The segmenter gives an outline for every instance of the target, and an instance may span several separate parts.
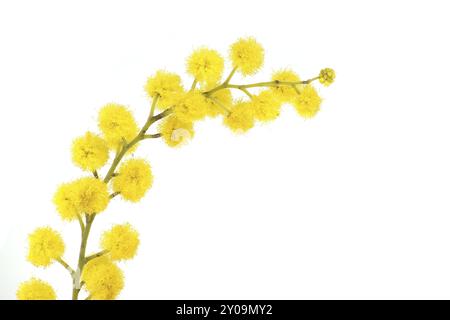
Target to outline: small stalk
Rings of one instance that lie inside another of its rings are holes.
[[[243,91],[247,94],[244,90],[249,89],[247,88],[264,87],[290,86],[303,85],[308,84],[320,78],[319,77],[315,77],[304,81],[292,81],[294,82],[284,81],[275,80],[273,81],[261,82],[249,84],[230,84],[226,82],[210,90],[202,93],[206,96],[210,96],[213,93],[220,90],[224,89],[229,88],[237,89]]]
[[[91,255],[85,258],[85,264],[86,264],[90,261],[94,259],[102,256],[108,253],[108,250],[103,250],[99,252]]]

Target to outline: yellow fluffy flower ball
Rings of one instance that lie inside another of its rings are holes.
[[[61,236],[58,232],[49,227],[42,227],[36,229],[33,233],[29,234],[28,240],[29,242],[28,260],[35,266],[41,266],[45,267],[50,265],[55,259],[61,258],[65,250],[65,246]]]
[[[181,120],[186,122],[190,122],[203,119],[208,113],[208,105],[206,102],[204,97],[200,91],[194,90],[185,93],[179,96],[174,106],[174,113],[177,118]]]
[[[248,102],[238,101],[232,108],[227,116],[225,116],[223,121],[225,126],[226,126],[236,133],[240,133],[250,130],[254,125],[254,110],[252,107],[252,103]]]
[[[109,150],[106,141],[99,136],[94,134],[88,131],[84,136],[77,138],[73,141],[72,148],[72,158],[73,162],[83,170],[92,171],[97,170],[104,166],[108,160],[109,154]]]
[[[48,283],[36,278],[31,278],[31,279],[22,283],[19,287],[16,293],[17,300],[56,300],[56,295],[54,289]]]
[[[138,126],[130,110],[121,104],[109,103],[102,108],[99,113],[98,124],[110,148],[116,150],[122,145],[124,140],[129,142],[138,134]]]
[[[264,49],[254,38],[250,37],[248,38],[241,38],[230,46],[230,58],[232,62],[233,67],[240,71],[243,76],[255,74],[262,66],[264,61]]]
[[[311,118],[315,116],[320,109],[321,99],[314,87],[310,85],[306,85],[301,91],[299,95],[292,101],[294,106],[299,114],[301,116],[305,118]]]
[[[118,174],[113,180],[113,190],[120,193],[123,198],[130,201],[135,202],[139,201],[145,194],[152,185],[153,179],[151,168],[148,162],[142,159],[130,159],[122,164],[118,172]]]
[[[208,97],[205,98],[208,105],[207,115],[211,117],[215,117],[219,115],[226,115],[226,109],[229,109],[232,104],[232,95],[230,89],[223,89],[217,91],[213,93]]]
[[[255,119],[262,121],[268,121],[276,119],[280,115],[281,102],[275,95],[272,90],[265,90],[252,98]]]
[[[87,214],[99,213],[105,210],[109,202],[109,195],[107,185],[102,181],[93,177],[84,177],[86,178],[81,178],[72,182],[61,185],[56,192],[53,200],[56,206],[56,208],[61,217],[66,220],[72,220],[76,218],[78,214],[88,213]]]
[[[103,249],[108,251],[112,260],[126,260],[131,259],[135,256],[137,249],[139,245],[139,235],[137,231],[129,224],[125,224],[123,225],[117,225],[113,226],[110,230],[105,232],[102,237],[101,241],[101,245]]]
[[[88,177],[79,179],[74,183],[77,189],[78,197],[78,204],[79,212],[83,213],[92,214],[101,212],[105,210],[109,202],[109,195],[106,183],[100,180],[93,177]]]
[[[335,72],[333,69],[329,68],[325,68],[320,71],[319,80],[324,86],[328,86],[334,82],[335,76]]]
[[[175,116],[171,115],[162,121],[159,126],[159,129],[166,144],[171,147],[176,147],[181,145],[185,143],[193,137],[195,133],[193,123],[190,121],[182,121]]]
[[[289,102],[293,98],[295,98],[298,94],[294,87],[283,85],[271,87],[271,89],[278,98],[283,102]],[[291,82],[299,82],[300,80],[299,76],[293,71],[288,69],[283,69],[285,70],[280,70],[275,72],[272,76],[272,81]],[[300,86],[297,87],[300,89]]]
[[[92,299],[99,300],[112,300],[116,298],[124,287],[124,279],[123,274],[119,267],[106,256],[102,256],[89,261],[84,268],[81,277],[82,281],[84,281],[86,290],[88,291]]]
[[[159,95],[157,106],[161,108],[167,108],[172,106],[176,100],[178,95],[183,92],[183,88],[181,82],[181,78],[177,74],[168,72],[159,69],[154,76],[148,78],[144,88],[147,93],[149,97],[154,98]]]
[[[211,83],[219,81],[222,76],[223,71],[224,67],[224,60],[220,54],[217,51],[206,48],[201,48],[196,50],[188,57],[187,62],[187,72],[194,77],[197,81],[202,82]]]
[[[75,183],[71,182],[72,183],[65,183],[59,186],[54,196],[53,201],[56,207],[57,211],[60,215],[63,220],[72,220],[77,218],[77,214],[81,213],[78,206],[78,190]]]

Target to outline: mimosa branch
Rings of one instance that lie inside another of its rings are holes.
[[[161,137],[161,134],[145,134],[152,124],[164,118],[172,113],[172,109],[170,108],[160,113],[155,116],[154,113],[159,96],[155,96],[152,103],[149,115],[145,123],[135,138],[128,143],[123,140],[123,145],[119,148],[113,161],[103,181],[107,183],[116,175],[115,170],[127,152],[137,143],[142,140],[150,138],[157,138]],[[102,251],[93,255],[86,257],[85,254],[89,233],[96,215],[94,214],[90,215],[86,214],[86,222],[84,225],[80,216],[79,219],[82,235],[78,263],[78,275],[81,275],[84,267],[88,262],[95,258],[106,254],[106,251]],[[72,295],[72,300],[77,300],[81,287],[80,279],[74,279],[74,285]],[[110,200],[119,194],[116,192],[110,195]]]
[[[319,77],[315,77],[304,81],[295,81],[291,82],[287,81],[279,81],[277,80],[265,82],[261,82],[249,84],[230,84],[226,81],[220,85],[210,90],[202,93],[206,96],[209,96],[215,92],[220,90],[229,88],[236,89],[240,90],[247,94],[248,94],[247,88],[264,87],[269,87],[290,86],[296,88],[296,86],[309,84],[314,81],[319,79]]]

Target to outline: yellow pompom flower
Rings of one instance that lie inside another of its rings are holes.
[[[260,69],[263,64],[264,60],[264,49],[254,38],[251,37],[247,38],[241,38],[230,46],[230,58],[232,62],[233,67],[240,71],[243,76],[250,75],[255,73]]]
[[[139,201],[145,194],[152,185],[153,179],[151,168],[148,162],[142,159],[130,159],[122,164],[118,172],[118,174],[113,180],[113,190],[120,193],[123,198],[130,201],[135,202]]]
[[[148,78],[144,88],[147,93],[149,97],[154,98],[159,95],[157,106],[163,108],[167,108],[172,106],[176,100],[178,95],[183,92],[183,88],[181,82],[181,78],[177,74],[168,72],[159,69],[154,76]]]
[[[99,127],[103,134],[110,148],[114,148],[116,151],[123,143],[123,141],[129,142],[134,139],[138,132],[138,126],[131,112],[123,105],[113,103],[109,103],[102,108],[99,113],[99,117],[98,121]]]
[[[67,220],[72,220],[77,218],[77,214],[79,214],[78,201],[78,191],[74,182],[70,182],[72,183],[67,183],[60,185],[56,192],[54,196],[53,201],[56,207],[57,211],[60,215],[62,219]]]
[[[50,265],[55,259],[61,258],[65,250],[65,246],[63,241],[59,233],[49,227],[40,227],[42,228],[37,228],[34,232],[30,234],[28,238],[29,244],[28,260],[35,266],[41,266],[45,267]]]
[[[82,281],[84,281],[86,290],[88,291],[92,299],[99,300],[112,300],[116,298],[124,287],[124,279],[123,274],[119,267],[106,256],[102,256],[89,261],[84,268],[81,277]]]
[[[252,104],[254,109],[254,113],[255,119],[262,121],[268,121],[276,119],[280,115],[281,102],[274,94],[272,90],[264,90],[257,95],[252,98]]]
[[[182,121],[175,116],[171,115],[162,121],[159,126],[159,130],[162,135],[162,137],[166,144],[171,147],[176,147],[181,145],[185,143],[189,140],[194,136],[194,127],[192,121]]]
[[[321,99],[314,87],[310,85],[306,85],[301,91],[299,95],[292,101],[294,106],[299,114],[301,116],[305,118],[311,118],[315,116],[320,109]]]
[[[238,101],[232,108],[227,116],[225,116],[223,121],[224,125],[228,127],[233,131],[237,133],[241,133],[250,130],[254,125],[254,110],[252,107],[252,103],[248,102]]]
[[[289,102],[291,99],[296,97],[299,93],[293,87],[284,85],[274,86],[270,88],[282,102]],[[285,70],[280,70],[276,72],[272,75],[272,81],[291,82],[301,82],[299,77],[294,71],[287,69],[283,69]],[[300,85],[296,87],[300,90]]]
[[[76,206],[79,213],[85,213],[90,214],[99,213],[105,210],[109,202],[109,195],[107,185],[102,181],[93,177],[84,177],[86,178],[81,178],[75,181],[74,184],[77,195],[77,201]]]
[[[72,182],[63,184],[57,190],[53,199],[57,210],[63,220],[72,220],[78,217],[76,215],[85,213],[90,214],[101,212],[105,210],[109,202],[109,195],[107,185],[102,181],[93,177],[88,177],[84,178],[81,178]]]
[[[205,98],[208,105],[207,115],[211,117],[215,117],[219,115],[226,115],[226,109],[229,109],[232,104],[232,95],[230,89],[222,89],[213,93],[208,97]]]
[[[16,293],[17,300],[56,300],[56,295],[54,289],[48,283],[36,278],[32,278],[29,280],[21,283]]]
[[[90,132],[87,132],[84,136],[77,138],[73,141],[72,148],[72,158],[73,162],[83,170],[92,171],[97,170],[104,166],[108,160],[109,154],[109,150],[106,141],[97,135]]]
[[[199,48],[190,55],[187,60],[187,72],[194,77],[197,81],[201,82],[212,83],[219,81],[222,76],[223,71],[224,67],[224,60],[220,54],[217,51],[206,48]]]
[[[185,93],[179,96],[174,106],[174,115],[179,119],[186,122],[190,122],[203,119],[207,115],[208,111],[208,105],[206,102],[204,97],[200,91],[194,90]]]
[[[113,226],[110,230],[105,232],[102,237],[101,241],[101,245],[103,249],[108,251],[112,260],[126,260],[131,259],[135,256],[137,249],[139,245],[139,235],[137,231],[129,224],[125,224],[123,225],[117,225]]]
[[[335,76],[335,72],[333,69],[329,68],[325,68],[320,71],[319,80],[324,86],[328,86],[334,82]]]

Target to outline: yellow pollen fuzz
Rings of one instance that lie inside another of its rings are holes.
[[[105,210],[109,202],[109,194],[107,189],[107,185],[102,181],[98,179],[91,177],[83,178],[76,181],[76,187],[78,190],[78,201],[79,212],[90,214],[99,213]]]
[[[48,227],[42,227],[37,229],[28,236],[29,246],[28,259],[33,265],[38,266],[46,267],[50,265],[55,259],[61,258],[65,250],[65,246],[60,234],[56,231]]]
[[[231,45],[230,50],[230,58],[232,62],[233,67],[240,71],[242,75],[246,76],[254,74],[262,67],[264,60],[264,49],[254,38],[250,37],[248,38],[242,38],[237,41]]]
[[[246,102],[238,101],[232,108],[230,111],[230,114],[224,117],[224,125],[226,126],[236,133],[242,133],[247,131],[254,126],[254,110],[251,102]]]
[[[139,235],[137,231],[129,224],[125,224],[123,225],[117,225],[113,226],[110,230],[105,232],[102,237],[101,241],[101,245],[103,249],[108,251],[112,260],[127,260],[131,259],[135,256],[137,249],[139,245]]]
[[[305,118],[311,118],[315,116],[320,109],[321,99],[314,87],[310,85],[306,85],[301,91],[299,95],[293,100],[293,104],[299,115]]]
[[[185,144],[188,140],[192,139],[195,133],[192,121],[183,121],[179,120],[176,116],[173,115],[168,117],[160,123],[159,129],[166,144],[171,147],[176,147]]]
[[[159,69],[154,76],[148,78],[144,88],[147,93],[149,97],[154,98],[157,96],[159,96],[157,106],[160,108],[164,109],[172,106],[176,100],[178,95],[183,92],[183,88],[181,84],[181,78],[177,74],[168,72]]]
[[[201,82],[210,83],[215,83],[221,79],[224,67],[224,60],[220,54],[217,51],[206,48],[201,48],[196,50],[188,57],[187,62],[187,72],[194,77],[197,81]]]
[[[113,180],[113,190],[119,193],[126,200],[136,202],[140,200],[151,186],[153,181],[153,178],[150,165],[144,159],[130,159],[122,164],[118,172],[118,174]]]
[[[111,103],[104,106],[99,113],[98,124],[109,147],[115,151],[123,145],[124,141],[129,142],[138,134],[138,127],[134,118],[130,110],[122,105]]]
[[[81,178],[72,182],[61,185],[56,192],[53,200],[56,206],[58,212],[63,219],[68,220],[72,220],[84,213],[90,214],[99,213],[105,210],[109,202],[109,195],[106,184],[102,181],[93,177],[88,177],[84,178]]]
[[[319,80],[324,86],[328,86],[334,82],[335,76],[335,72],[333,69],[329,68],[325,68],[320,71]]]
[[[21,283],[16,293],[17,300],[56,300],[56,295],[54,289],[48,283],[36,278],[32,278],[25,282]]]
[[[264,90],[257,95],[253,97],[252,106],[253,104],[255,119],[262,121],[270,121],[275,119],[279,116],[281,107],[281,102],[275,95],[272,90]]]
[[[124,281],[123,274],[119,267],[106,256],[102,256],[89,261],[85,266],[81,276],[82,281],[84,281],[86,290],[88,291],[92,299],[99,300],[111,300],[116,298],[124,287]]]
[[[174,106],[174,115],[182,121],[186,122],[190,122],[203,119],[208,113],[208,105],[206,102],[204,97],[200,91],[194,90],[185,93],[179,96]]]
[[[67,183],[60,185],[55,194],[53,200],[57,210],[63,220],[73,220],[77,218],[77,214],[81,213],[78,206],[78,195],[77,191],[76,184],[72,182],[73,183]]]
[[[97,170],[104,166],[108,160],[109,155],[109,151],[107,143],[104,139],[88,131],[85,135],[74,140],[72,146],[72,159],[75,164],[82,169],[88,171],[92,171]]]

